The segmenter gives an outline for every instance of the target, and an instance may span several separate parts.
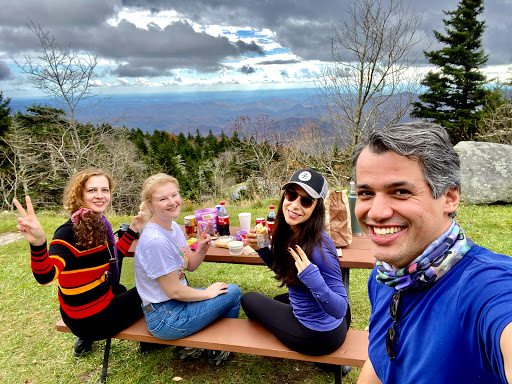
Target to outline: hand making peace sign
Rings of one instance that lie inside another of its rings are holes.
[[[198,251],[202,250],[205,248],[205,252],[208,249],[211,243],[211,237],[208,233],[210,226],[211,222],[208,222],[204,230],[201,229],[201,225],[198,225],[198,235],[199,239],[198,244]]]
[[[27,241],[31,244],[35,246],[43,245],[46,241],[46,237],[44,231],[42,227],[38,221],[33,208],[30,197],[27,194],[26,199],[27,210],[26,211],[18,200],[14,199],[13,201],[21,217],[17,219],[18,223],[16,227],[23,235]]]
[[[291,248],[289,246],[288,250],[291,254],[295,260],[295,265],[298,271],[298,273],[301,273],[310,263],[310,261],[305,253],[299,245],[295,245],[296,252]]]

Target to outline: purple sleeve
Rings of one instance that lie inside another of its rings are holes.
[[[314,249],[310,258],[312,263],[298,275],[299,279],[309,288],[313,296],[317,301],[323,310],[328,314],[339,319],[345,315],[348,305],[348,297],[342,279],[341,271],[336,251],[334,244],[328,239]]]

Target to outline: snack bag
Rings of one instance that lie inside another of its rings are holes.
[[[192,237],[187,240],[187,242],[188,244],[193,251],[196,251],[198,247],[198,239],[193,237]]]
[[[218,229],[217,225],[218,219],[218,212],[217,208],[214,207],[210,208],[206,208],[194,211],[196,220],[196,224],[203,232],[209,222],[210,224],[208,234],[211,236],[218,236]]]

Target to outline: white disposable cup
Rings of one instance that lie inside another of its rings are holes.
[[[248,233],[250,232],[251,224],[251,213],[249,212],[245,212],[243,213],[239,213],[239,218],[241,229],[242,231],[246,231]]]

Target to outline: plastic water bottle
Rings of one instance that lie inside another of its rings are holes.
[[[229,215],[224,202],[223,200],[221,203],[220,201],[220,208],[218,212],[218,228],[219,236],[228,236],[230,235],[229,222]]]

